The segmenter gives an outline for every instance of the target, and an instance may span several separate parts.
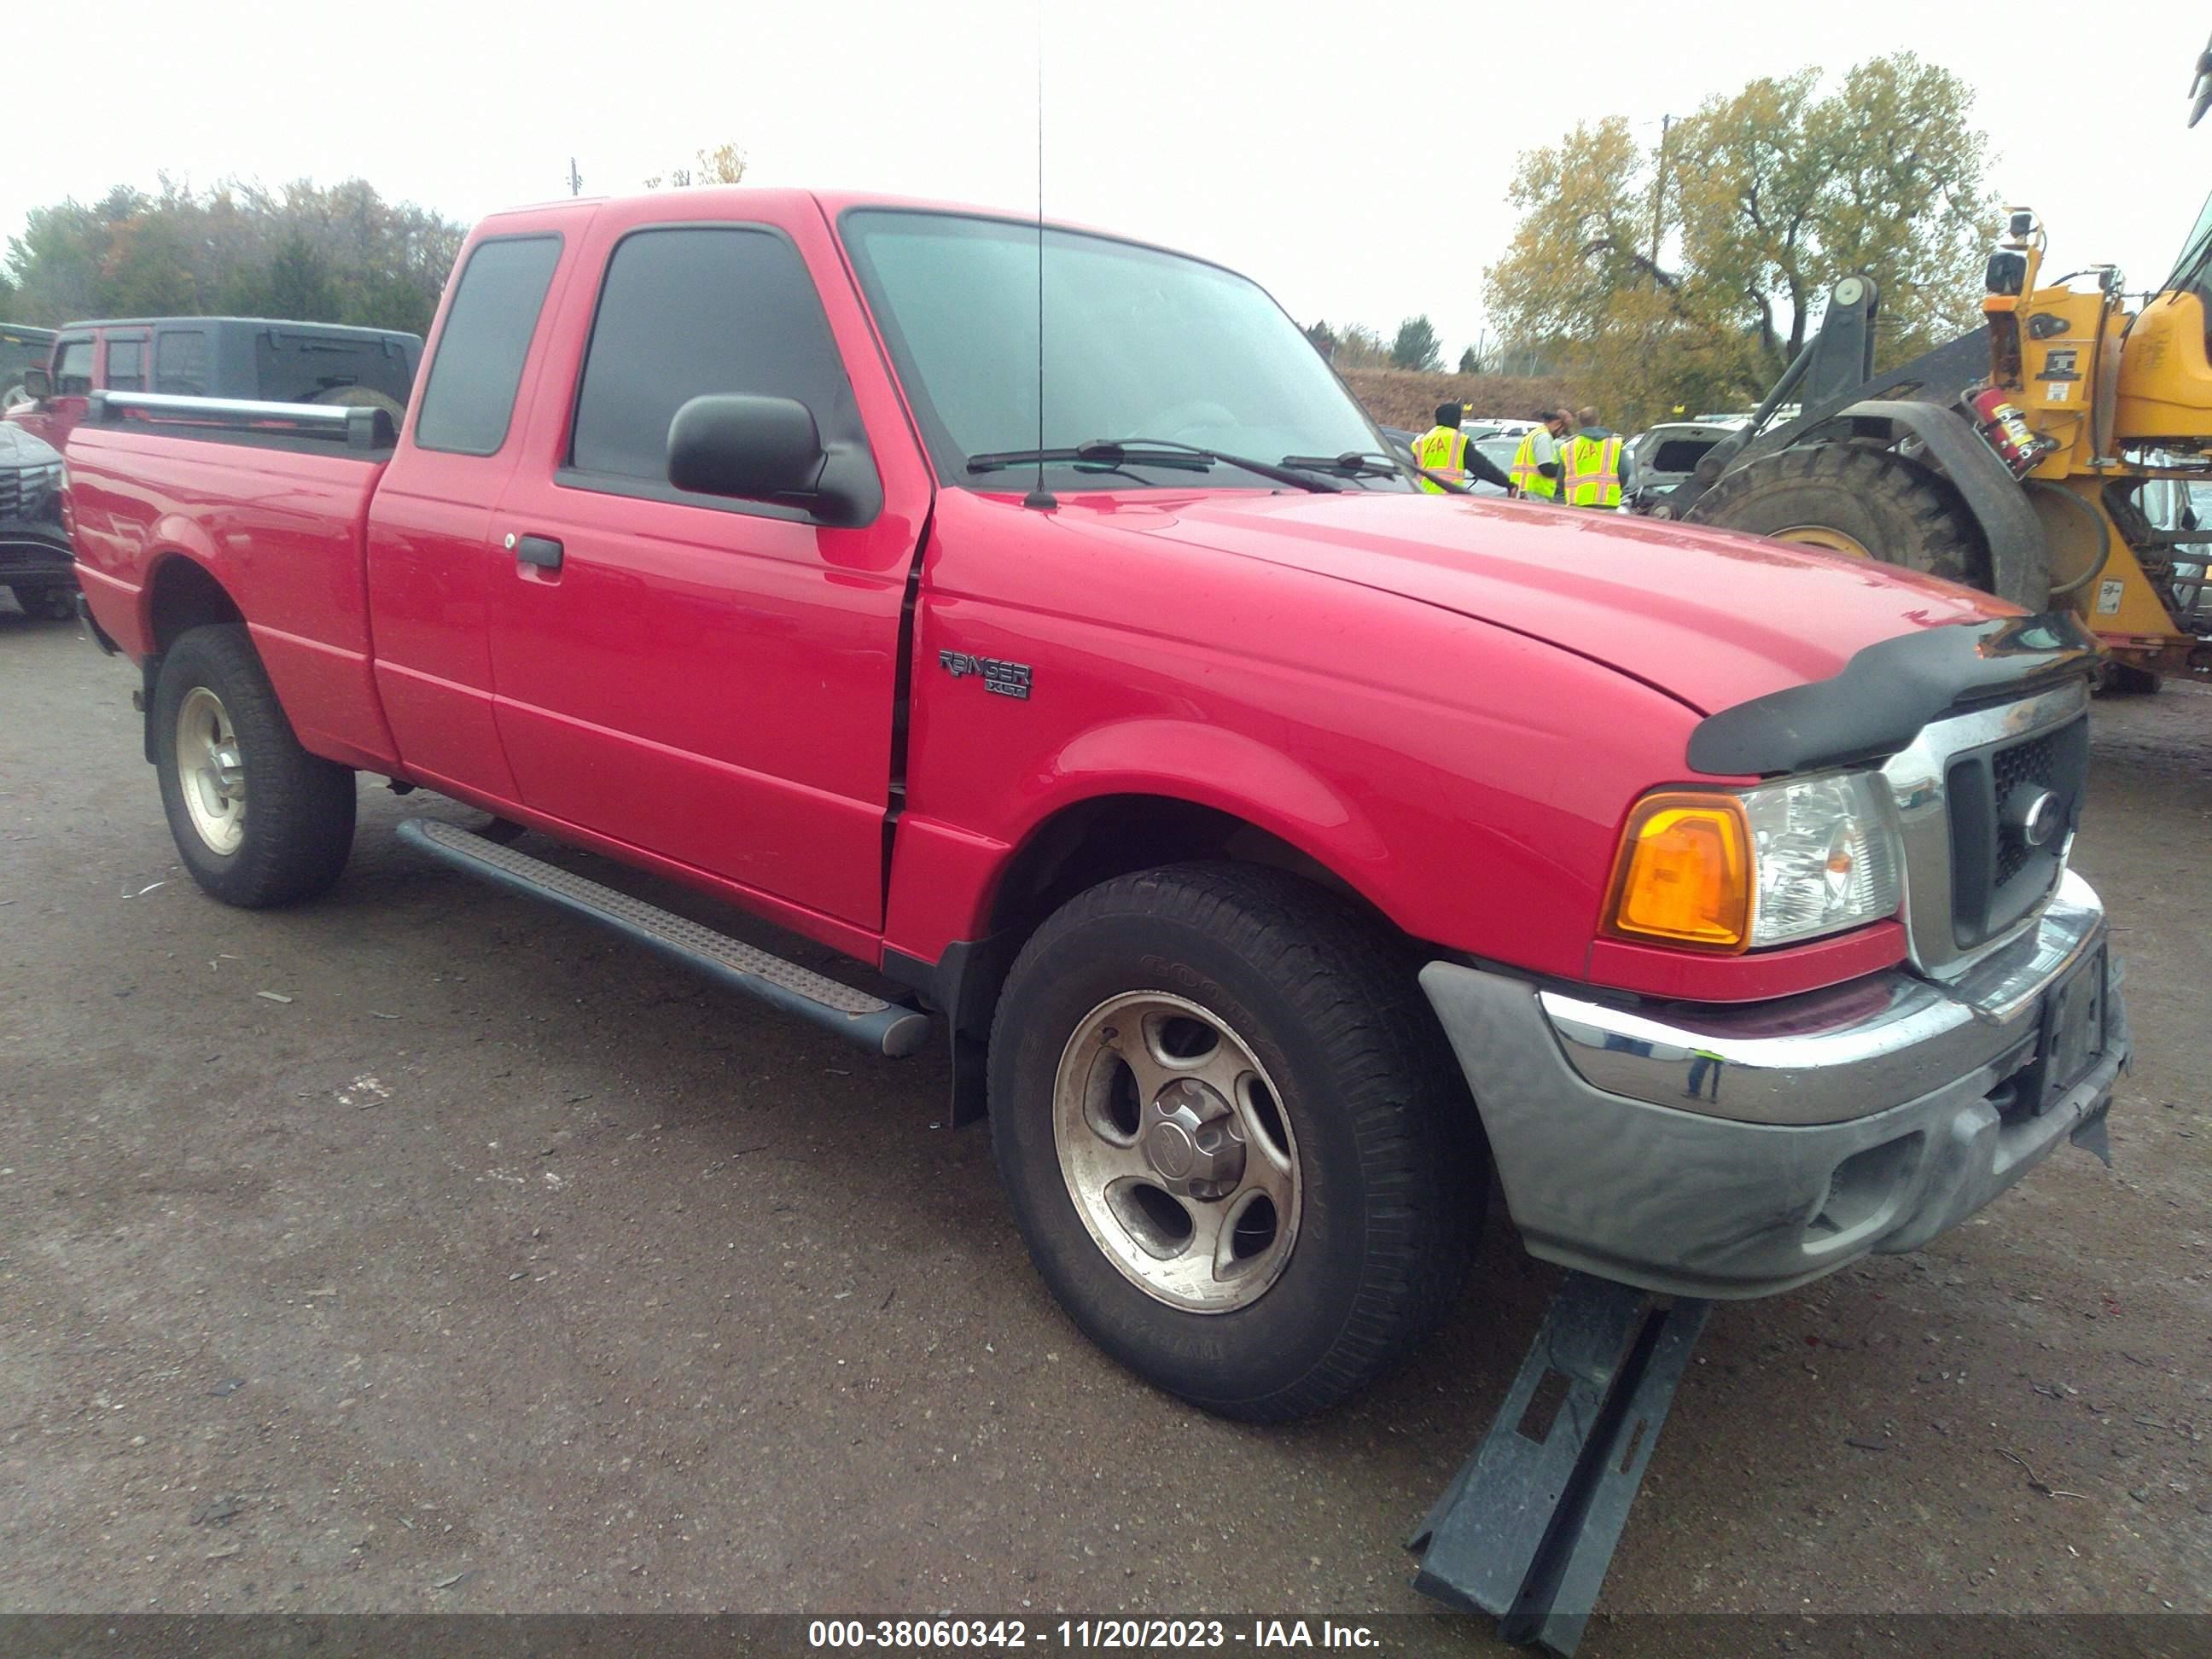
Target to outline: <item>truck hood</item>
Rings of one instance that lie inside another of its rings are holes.
[[[33,433],[10,422],[0,421],[0,469],[43,465],[60,461],[63,458],[59,452]]]
[[[1061,523],[1091,533],[1153,537],[1391,592],[1539,639],[1620,670],[1706,714],[1790,686],[1833,677],[1863,647],[1914,630],[2020,613],[2015,606],[1931,577],[1756,538],[1638,518],[1504,501],[1346,491],[1330,495],[1216,491],[1174,497],[1127,494],[1062,498]]]

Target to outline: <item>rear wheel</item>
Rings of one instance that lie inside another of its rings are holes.
[[[1929,469],[1891,451],[1856,443],[1825,443],[1790,449],[1757,459],[1723,477],[1688,513],[1689,520],[1898,566],[1990,591],[1990,558],[1981,530],[1948,483]]]
[[[190,629],[169,649],[161,664],[151,717],[158,778],[167,818],[183,862],[199,886],[223,902],[247,908],[282,905],[316,896],[334,884],[347,862],[355,826],[356,788],[352,769],[309,754],[300,745],[243,626],[224,625]]]
[[[1485,1188],[1474,1173],[1473,1111],[1397,943],[1332,896],[1278,872],[1241,866],[1188,865],[1119,878],[1074,898],[1034,934],[1012,969],[995,1018],[989,1056],[992,1138],[1013,1212],[1039,1271],[1072,1318],[1105,1351],[1150,1382],[1212,1411],[1256,1421],[1287,1419],[1328,1408],[1394,1365],[1450,1310]]]

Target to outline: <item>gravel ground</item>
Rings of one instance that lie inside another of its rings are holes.
[[[1421,1612],[1400,1541],[1485,1429],[1555,1283],[1494,1222],[1470,1295],[1443,1340],[1389,1383],[1324,1421],[1263,1431],[1211,1420],[1140,1386],[1087,1347],[1031,1276],[996,1188],[985,1135],[941,1128],[947,1078],[936,1058],[883,1063],[692,980],[640,951],[410,855],[392,830],[410,811],[469,821],[452,803],[368,788],[350,872],[328,900],[287,915],[225,910],[178,868],[127,698],[133,676],[67,625],[0,616],[0,1609],[266,1611]],[[2112,908],[2140,1057],[2112,1111],[2113,1170],[2066,1149],[2003,1200],[1919,1256],[1868,1261],[1801,1292],[1713,1314],[1606,1587],[1609,1613],[2204,1612],[2212,1608],[2212,1142],[2200,1077],[2212,966],[2212,693],[2177,687],[2097,707],[2093,806],[2077,860]],[[1633,1620],[1597,1633],[1584,1652],[1660,1650]]]

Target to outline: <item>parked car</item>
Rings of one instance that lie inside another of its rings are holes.
[[[1462,421],[1461,430],[1471,439],[1478,441],[1493,439],[1511,439],[1516,442],[1529,432],[1536,429],[1541,423],[1531,420],[1499,417],[1471,417]]]
[[[1522,441],[1518,436],[1505,435],[1485,438],[1474,441],[1472,447],[1508,476]],[[1468,481],[1470,493],[1496,497],[1504,495],[1508,491],[1497,485],[1478,477],[1471,477]]]
[[[1745,422],[1731,416],[1716,420],[1661,423],[1636,434],[1626,446],[1634,463],[1636,493],[1631,506],[1639,511],[1649,511],[1662,501],[1665,495],[1692,475],[1699,459],[1718,442],[1740,429]]]
[[[24,378],[32,399],[5,417],[63,447],[92,393],[103,390],[382,409],[396,419],[403,413],[421,356],[422,338],[404,331],[232,317],[174,317],[72,322],[56,332],[43,368],[31,368]]]
[[[23,382],[24,371],[35,366],[43,366],[49,359],[54,331],[21,325],[0,324],[0,412],[30,400]]]
[[[32,433],[0,422],[0,586],[7,586],[25,612],[62,618],[75,615],[76,589],[70,543],[62,526],[63,456]]]
[[[2087,779],[2087,636],[1944,582],[1739,536],[1496,500],[1423,495],[1293,321],[1245,278],[1156,247],[996,215],[854,196],[744,187],[555,204],[494,216],[471,234],[441,306],[422,388],[395,437],[381,411],[100,398],[69,441],[67,505],[97,635],[140,666],[145,743],[183,866],[216,899],[252,908],[309,900],[340,879],[354,836],[357,772],[432,791],[769,918],[906,988],[880,996],[437,817],[401,830],[422,854],[607,927],[884,1055],[949,1042],[955,1122],[987,1115],[1013,1216],[1041,1276],[1091,1339],[1149,1380],[1212,1411],[1267,1420],[1325,1408],[1378,1375],[1453,1311],[1493,1164],[1528,1250],[1625,1284],[1699,1298],[1783,1292],[1872,1252],[1915,1249],[1990,1201],[2068,1137],[2097,1134],[2129,1042],[2097,895],[2066,866]]]

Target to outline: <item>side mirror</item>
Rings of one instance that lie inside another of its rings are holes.
[[[25,392],[35,401],[43,402],[53,396],[52,380],[48,369],[42,366],[27,367],[21,373],[21,383]]]
[[[732,498],[762,501],[815,495],[823,470],[826,453],[813,416],[805,404],[788,398],[723,393],[694,398],[679,408],[671,423],[667,441],[667,477],[678,489]]]

